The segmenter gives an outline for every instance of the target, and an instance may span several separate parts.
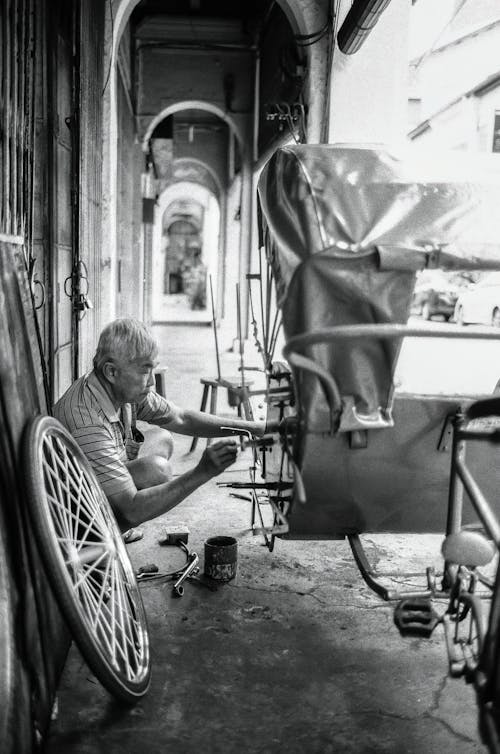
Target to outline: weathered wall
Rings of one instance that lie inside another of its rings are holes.
[[[333,53],[329,115],[330,119],[328,137],[329,142],[363,143],[376,142],[389,143],[403,139],[406,132],[407,92],[407,45],[410,2],[392,2],[383,13],[359,51],[352,55],[344,55],[336,45]],[[340,26],[351,5],[348,0],[341,0],[339,19]]]
[[[434,149],[458,149],[470,151],[492,152],[495,113],[500,111],[500,85],[483,94],[462,97],[427,121],[424,128],[415,132],[412,139],[420,145]]]
[[[123,80],[119,76],[118,87],[118,117],[119,127],[117,177],[117,214],[118,218],[117,231],[117,265],[116,286],[117,316],[125,316],[142,317],[143,295],[142,205],[140,186],[141,172],[144,162],[144,156],[136,138],[133,114],[130,109]]]
[[[496,24],[484,31],[434,51],[421,60],[412,60],[412,76],[415,93],[421,96],[420,116],[422,121],[430,116],[462,94],[478,84],[490,75],[499,73],[498,52],[500,45],[500,19]]]
[[[307,143],[317,143],[325,140],[325,132],[327,117],[329,62],[329,37],[325,36],[318,41],[304,48],[307,58],[307,74],[304,86],[304,97],[308,105]],[[285,14],[294,32],[301,35],[314,34],[323,27],[327,19],[330,6],[330,0],[278,0],[279,5]]]
[[[102,193],[101,156],[100,152],[102,135],[102,90],[99,79],[103,64],[104,8],[100,0],[92,0],[85,4],[85,8],[80,6],[82,37],[80,48],[80,133],[79,156],[80,187],[79,194],[79,224],[78,233],[79,255],[85,266],[81,270],[87,278],[82,280],[80,286],[80,293],[87,295],[92,307],[81,313],[79,323],[79,347],[78,369],[79,373],[85,372],[91,363],[99,333],[98,319],[101,308],[100,264],[101,254]]]

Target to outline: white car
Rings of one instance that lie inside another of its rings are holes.
[[[487,275],[479,282],[472,285],[460,294],[456,302],[454,316],[455,321],[459,324],[479,324],[490,325],[496,327],[500,327],[500,272],[495,272]]]

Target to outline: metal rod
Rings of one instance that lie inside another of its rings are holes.
[[[260,280],[259,285],[260,298],[261,320],[261,324],[263,341],[264,357],[264,362],[267,369],[268,356],[267,345],[267,335],[265,329],[264,306],[264,292],[263,288],[262,267],[262,257],[263,249],[261,246],[259,249],[259,276]]]
[[[500,525],[491,508],[486,498],[479,487],[465,463],[460,457],[455,460],[456,466],[456,470],[470,498],[472,505],[485,529],[494,542],[498,549],[500,547]]]
[[[458,461],[464,461],[465,457],[465,441],[462,439],[460,431],[464,424],[464,417],[462,413],[458,413],[453,420],[453,442],[452,447],[450,477],[448,497],[448,509],[446,529],[446,534],[448,535],[460,532],[462,525],[463,495],[463,486],[457,472],[457,467]]]
[[[271,307],[272,285],[272,272],[269,266],[267,270],[266,281],[266,322],[265,326],[267,335],[266,336],[266,349],[269,356],[270,352],[270,340],[271,334],[270,330],[271,316]]]
[[[210,293],[211,299],[212,315],[212,319],[214,335],[216,356],[217,368],[217,379],[219,382],[221,378],[220,359],[218,342],[217,331],[217,327],[215,309],[213,292],[212,281],[212,277],[210,274],[209,277]]]
[[[237,324],[239,344],[240,361],[241,381],[241,387],[245,386],[244,364],[243,355],[243,343],[241,325],[240,295],[240,287],[238,282],[236,285],[237,309]]]
[[[398,324],[359,324],[355,325],[345,325],[320,329],[291,337],[283,350],[283,354],[286,358],[291,351],[295,351],[311,345],[342,339],[354,339],[367,337],[385,339],[409,337],[426,338],[476,339],[487,340],[500,340],[500,330],[492,331],[484,328],[473,330],[468,327],[466,331],[457,326],[442,327],[438,329],[414,327]]]

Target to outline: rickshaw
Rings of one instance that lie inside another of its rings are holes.
[[[497,444],[500,439],[500,397],[491,397],[494,386],[483,394],[421,394],[395,389],[396,364],[405,338],[434,338],[498,340],[499,332],[495,329],[408,323],[417,271],[424,269],[481,270],[500,269],[500,156],[455,153],[428,156],[416,150],[399,153],[381,147],[333,145],[295,145],[278,149],[262,172],[258,188],[261,241],[260,271],[248,281],[260,280],[260,311],[250,291],[251,318],[267,376],[268,416],[281,419],[280,436],[258,440],[250,482],[230,485],[251,491],[253,530],[262,532],[271,551],[276,537],[337,540],[347,538],[363,578],[383,599],[396,601],[395,621],[403,634],[429,635],[438,622],[444,623],[451,675],[464,675],[476,685],[482,732],[492,751],[500,751],[500,581],[486,578],[479,569],[492,561],[500,546],[500,468]],[[362,535],[378,533],[443,533],[443,573],[440,583],[431,568],[427,572],[427,589],[406,594],[381,584],[363,549]],[[493,596],[488,629],[485,610],[477,594],[476,585],[485,584]],[[281,318],[284,338],[283,363],[274,358]],[[435,596],[449,598],[446,613],[440,617],[432,605]],[[273,520],[264,520],[269,509]]]
[[[338,540],[348,539],[363,579],[384,599],[396,602],[395,621],[402,633],[429,635],[439,621],[444,624],[451,673],[471,680],[476,688],[482,733],[491,751],[500,751],[500,575],[491,580],[479,569],[491,563],[500,548],[500,468],[496,446],[500,439],[500,397],[489,395],[421,394],[396,390],[395,369],[405,338],[499,340],[500,330],[407,324],[418,269],[473,270],[500,269],[500,155],[437,155],[430,160],[418,152],[400,156],[380,147],[299,145],[279,149],[264,169],[258,186],[262,248],[258,273],[248,275],[251,322],[268,381],[264,390],[269,419],[280,418],[280,433],[252,441],[254,458],[249,481],[225,483],[226,487],[245,489],[252,504],[252,530],[261,532],[270,551],[277,537]],[[111,693],[129,705],[142,697],[149,686],[150,658],[146,620],[135,577],[108,505],[77,445],[52,418],[39,416],[28,428],[25,439],[28,496],[45,561],[69,624],[92,669]],[[363,550],[362,535],[377,532],[414,534],[443,533],[443,574],[440,582],[429,568],[426,590],[405,594],[382,584]],[[479,583],[491,591],[492,598],[488,621],[477,591]],[[241,399],[246,409],[251,405],[252,391],[242,375]],[[438,616],[432,602],[436,596],[448,598],[446,613]],[[283,322],[283,362],[274,358]],[[260,308],[251,293],[256,281],[260,281]]]

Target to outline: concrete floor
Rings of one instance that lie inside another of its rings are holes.
[[[272,554],[249,532],[250,510],[246,502],[229,497],[229,490],[218,488],[214,479],[167,515],[145,525],[145,539],[127,546],[135,567],[154,562],[163,570],[174,570],[184,562],[179,549],[159,546],[157,541],[165,527],[185,522],[190,530],[189,546],[203,557],[203,544],[208,537],[225,533],[238,539],[238,573],[235,580],[212,591],[197,583],[188,583],[181,599],[172,598],[171,584],[145,583],[141,588],[149,622],[153,665],[152,683],[148,695],[133,710],[118,707],[90,673],[77,651],[72,648],[58,694],[58,715],[52,726],[47,754],[130,754],[138,752],[189,754],[277,753],[298,754],[363,754],[368,752],[446,754],[469,754],[486,751],[479,739],[473,690],[461,679],[449,679],[442,627],[438,627],[430,639],[402,638],[393,623],[393,607],[377,598],[361,580],[346,542],[278,541]],[[207,327],[157,327],[163,362],[168,365],[169,397],[183,405],[197,407],[201,396],[200,376],[215,376],[211,332]],[[366,549],[381,573],[394,576],[400,586],[423,586],[426,565],[440,566],[440,537],[381,536],[364,538]],[[189,439],[178,438],[175,466],[179,472],[195,463],[205,443],[188,457]],[[223,480],[245,480],[249,459],[245,451]],[[237,355],[223,352],[223,376],[237,374]]]

